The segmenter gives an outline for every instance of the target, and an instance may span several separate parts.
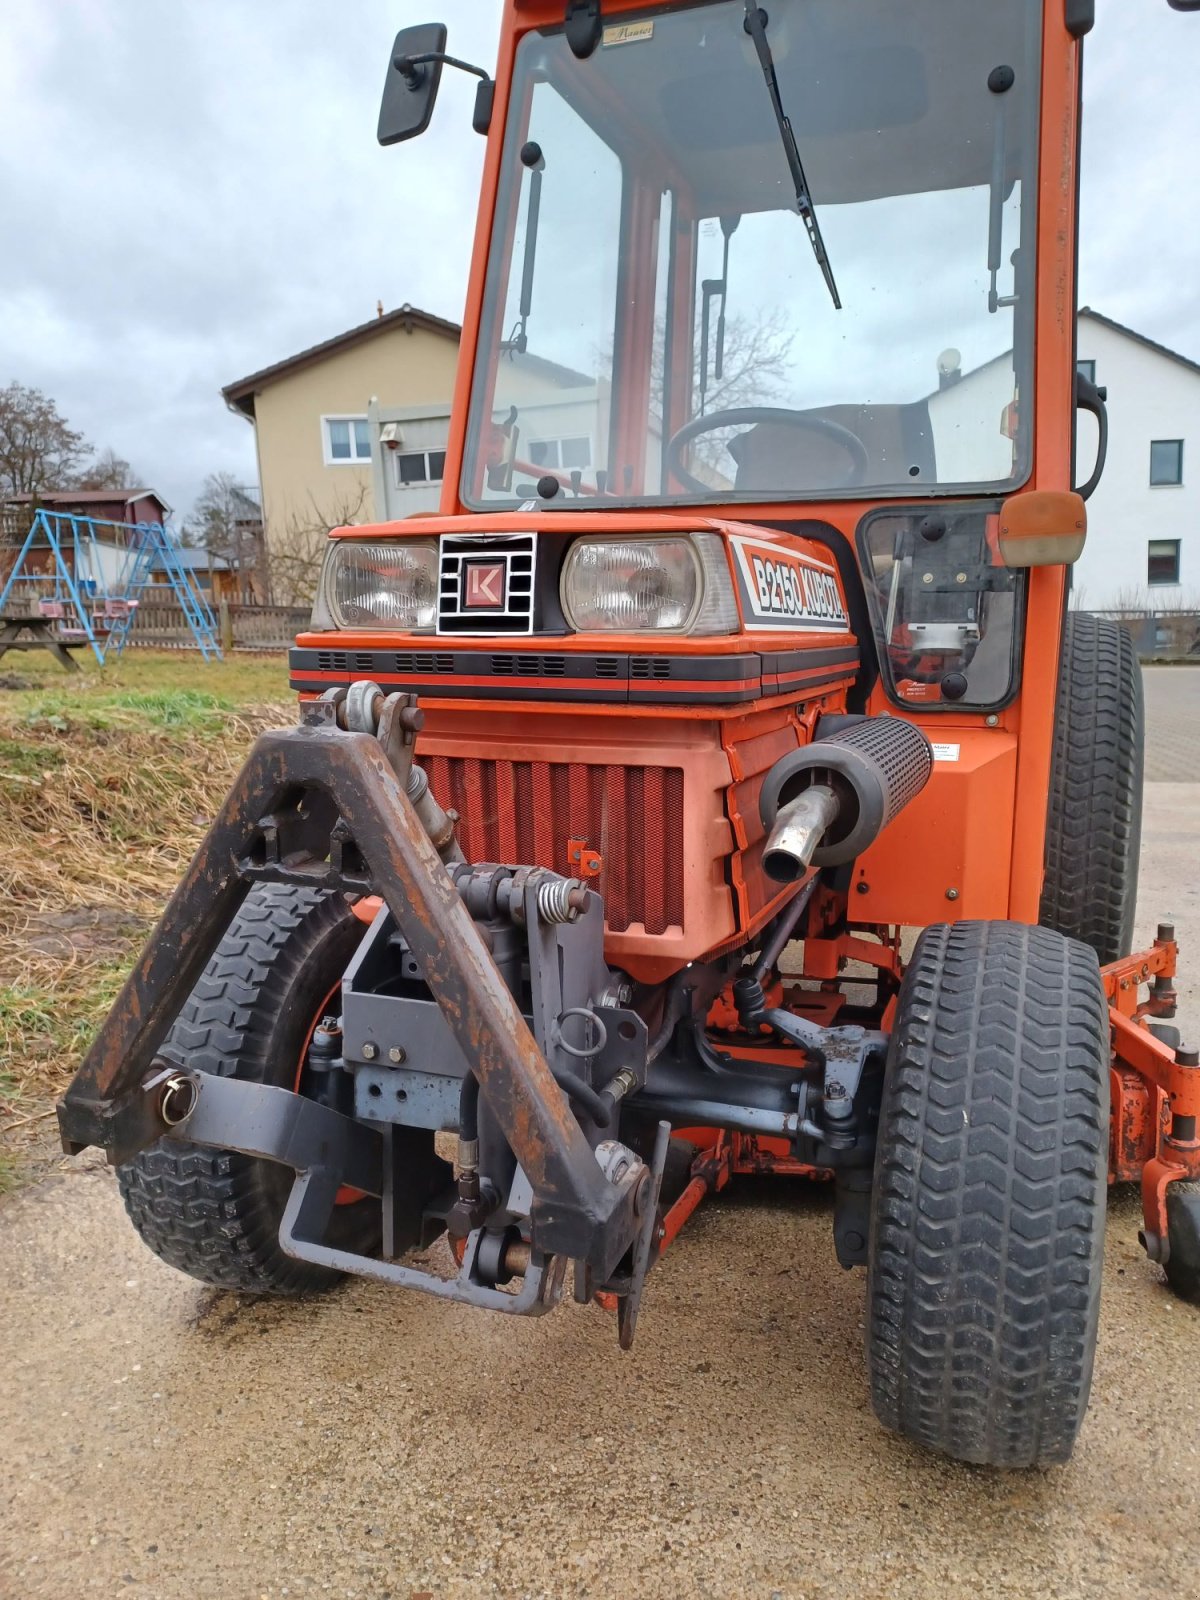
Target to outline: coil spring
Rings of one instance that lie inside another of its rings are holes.
[[[555,876],[541,880],[537,887],[537,908],[540,919],[546,924],[560,924],[577,920],[580,913],[570,902],[571,892],[580,887],[579,881]]]

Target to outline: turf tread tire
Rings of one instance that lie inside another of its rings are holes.
[[[177,1065],[225,1076],[293,1088],[302,1043],[316,1013],[364,932],[341,895],[280,885],[258,885],[248,895],[169,1032],[159,1054]],[[293,1175],[279,1165],[238,1153],[163,1139],[118,1168],[117,1177],[128,1215],[147,1246],[164,1261],[207,1285],[261,1294],[298,1295],[330,1288],[341,1275],[285,1256],[278,1243],[278,1227]],[[374,1254],[378,1243],[378,1208],[367,1202],[335,1211],[338,1242],[361,1253]]]
[[[1039,916],[1040,924],[1092,946],[1102,964],[1129,954],[1132,945],[1140,850],[1144,756],[1144,700],[1140,665],[1131,636],[1117,622],[1076,612],[1067,616],[1056,707],[1045,852],[1045,871]]]
[[[1108,1136],[1108,1011],[1093,950],[1050,931],[1016,923],[965,923],[927,928],[920,936],[901,988],[885,1073],[875,1167],[868,1269],[867,1350],[873,1405],[882,1423],[913,1441],[967,1462],[1014,1468],[1063,1462],[1070,1454],[1087,1405],[1097,1330],[1105,1222]]]

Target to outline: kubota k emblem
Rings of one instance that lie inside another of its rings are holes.
[[[463,604],[465,609],[503,609],[505,602],[505,563],[492,561],[469,561],[464,564],[464,587]]]

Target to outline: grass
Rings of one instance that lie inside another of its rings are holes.
[[[70,675],[32,653],[0,660],[0,974],[0,1193],[13,1185],[38,1137],[45,1143],[54,1126],[46,1113],[78,1064],[151,927],[227,790],[256,732],[294,720],[282,656],[204,663],[194,653],[132,651],[104,670],[80,657],[83,672]]]

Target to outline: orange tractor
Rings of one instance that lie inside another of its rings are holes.
[[[1065,1460],[1086,1409],[1096,1339],[1108,1181],[1141,1180],[1147,1250],[1180,1295],[1200,1299],[1200,1065],[1173,1029],[1174,932],[1131,954],[1140,829],[1142,706],[1139,667],[1123,632],[1066,607],[1105,442],[1104,396],[1075,369],[1074,311],[1081,50],[1092,0],[677,0],[507,0],[496,79],[448,55],[444,27],[405,28],[388,63],[378,137],[389,144],[425,131],[445,67],[474,71],[487,156],[440,515],[334,531],[311,623],[290,657],[300,725],[260,739],[59,1109],[66,1148],[105,1147],[139,1233],[161,1258],[211,1284],[281,1294],[320,1289],[347,1272],[507,1314],[543,1314],[569,1292],[615,1316],[621,1346],[631,1343],[647,1275],[703,1195],[748,1172],[828,1179],[836,1260],[866,1269],[868,1368],[877,1415],[907,1437],[969,1461],[1012,1467]],[[1072,446],[1078,407],[1098,418],[1098,461],[1081,484]],[[441,1273],[407,1252],[446,1233],[454,1250]]]

